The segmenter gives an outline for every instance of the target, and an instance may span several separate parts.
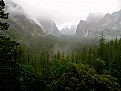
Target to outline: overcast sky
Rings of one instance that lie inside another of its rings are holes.
[[[78,24],[80,20],[85,20],[90,12],[100,12],[105,14],[106,13],[111,13],[115,11],[117,11],[121,9],[121,0],[12,0],[20,4],[27,12],[31,17],[42,16],[50,17],[51,19],[55,21],[59,29],[60,28],[64,25],[67,24]]]

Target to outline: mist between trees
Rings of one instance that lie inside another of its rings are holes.
[[[0,91],[120,91],[121,79],[121,66],[120,68],[121,62],[121,39],[116,39],[108,41],[107,42],[104,36],[104,35],[103,31],[101,35],[98,40],[92,39],[81,38],[80,41],[73,37],[59,39],[58,40],[48,41],[44,42],[44,45],[49,44],[51,45],[51,47],[46,46],[44,49],[40,41],[38,45],[37,42],[32,42],[36,44],[32,46],[31,46],[20,43],[19,43],[12,38],[4,36],[1,31],[0,38]],[[7,19],[9,15],[4,13],[4,8],[5,4],[3,0],[1,0],[0,3],[0,18],[3,19]],[[8,29],[9,25],[5,22],[1,22],[0,25],[0,30],[3,31],[7,31],[4,29]],[[55,44],[57,45],[52,45],[51,43]]]

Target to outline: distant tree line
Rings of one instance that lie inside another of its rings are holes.
[[[120,91],[121,89],[121,58],[121,39],[118,40],[117,38],[114,40],[109,41],[111,42],[105,42],[103,31],[99,41],[99,45],[95,48],[85,47],[80,51],[81,50],[76,51],[71,54],[64,55],[64,54],[59,52],[59,49],[57,52],[50,60],[49,52],[42,52],[36,55],[33,54],[34,58],[30,60],[30,51],[26,54],[29,57],[25,57],[23,50],[16,41],[12,41],[11,39],[0,34],[0,91]],[[5,5],[3,0],[1,0],[0,3],[0,7],[1,12],[3,10]],[[8,24],[5,24],[5,25],[1,23],[1,30],[3,30],[8,28]],[[5,18],[3,13],[0,13],[0,16]],[[6,16],[9,14],[5,15]]]

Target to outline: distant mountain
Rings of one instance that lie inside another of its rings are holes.
[[[5,12],[8,12],[9,14],[9,19],[7,21],[10,25],[9,30],[1,31],[3,35],[11,37],[12,39],[17,41],[18,42],[22,44],[20,45],[22,45],[30,49],[38,51],[47,49],[52,48],[53,45],[54,47],[54,43],[55,43],[57,39],[58,38],[53,35],[45,32],[44,32],[40,26],[33,20],[29,17],[23,9],[22,7],[10,0],[5,0],[6,7],[5,8]]]
[[[95,13],[91,12],[91,14],[90,12],[86,20],[88,23],[97,23],[105,16],[101,13]]]
[[[79,24],[77,26],[76,34],[84,37],[84,35],[85,37],[88,32],[89,26],[89,25],[87,21],[85,21],[81,20]]]
[[[46,32],[46,34],[51,34],[57,36],[59,36],[60,32],[57,28],[56,24],[50,19],[40,18],[42,19],[38,19],[36,20],[40,23],[39,24],[35,21],[30,18],[23,9],[22,7],[10,0],[5,0],[6,6],[6,12],[9,12],[10,13],[9,17],[10,19],[15,21],[21,23],[23,27],[23,29],[25,25],[27,28],[27,25],[30,25],[27,23],[31,23],[30,22],[34,24],[35,26],[34,27],[32,26],[33,27],[29,26],[28,28],[32,29],[30,30],[35,30],[33,28],[37,27],[38,26],[40,27],[38,28],[42,28],[38,30],[40,30],[44,32]]]
[[[25,13],[22,7],[15,3],[11,0],[4,0],[5,2],[5,10],[8,11],[9,11],[10,15],[14,16],[12,15],[19,15],[17,14],[24,15]]]
[[[61,34],[56,25],[54,21],[48,18],[38,18],[37,21],[41,27],[42,27],[44,31],[54,35],[56,36],[60,36],[60,34]]]
[[[86,36],[91,37],[99,37],[100,33],[101,35],[101,30],[102,32],[103,30],[106,37],[106,38],[110,39],[115,38],[117,37],[115,36],[120,37],[121,31],[121,9],[120,11],[112,13],[113,14],[108,14],[110,13],[105,14],[103,18],[102,17],[98,18],[100,17],[97,17],[97,15],[93,15],[93,17],[89,15],[86,21],[81,20],[79,24],[77,26],[76,34],[79,36],[84,37],[88,37]],[[99,14],[98,16],[100,16]]]
[[[76,26],[74,25],[70,25],[72,26],[65,26],[63,29],[62,27],[61,34],[66,35],[75,35],[76,33]]]
[[[15,3],[10,0],[5,0],[6,5],[5,10],[5,11],[9,13],[8,23],[10,23],[10,25],[9,29],[17,31],[20,33],[22,33],[22,35],[27,35],[28,34],[33,36],[42,35],[43,35],[43,32],[40,26],[38,25],[31,19],[29,17],[24,11],[22,7]]]

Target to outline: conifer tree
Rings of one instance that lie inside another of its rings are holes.
[[[104,59],[104,55],[105,51],[104,53],[105,47],[105,38],[103,37],[105,37],[103,33],[103,32],[102,30],[102,34],[101,34],[98,47],[99,47],[98,50],[98,54],[99,58]]]
[[[57,59],[60,59],[60,51],[58,49],[57,54]]]
[[[1,18],[0,25],[0,30],[4,30],[8,29],[9,25],[8,24],[5,20],[6,19],[8,19],[8,14],[10,13],[4,13],[5,4],[3,0],[0,0],[0,20]]]
[[[16,72],[17,65],[17,61],[19,56],[17,55],[19,54],[18,51],[18,47],[19,43],[14,42],[16,41],[11,41],[11,39],[9,38],[7,38],[1,34],[0,35],[0,84],[1,82],[0,87],[0,91],[19,91],[19,83],[17,79],[17,70]],[[3,30],[7,30],[9,26],[5,20],[8,19],[8,13],[5,14],[4,12],[5,4],[3,0],[0,0],[0,31]]]

